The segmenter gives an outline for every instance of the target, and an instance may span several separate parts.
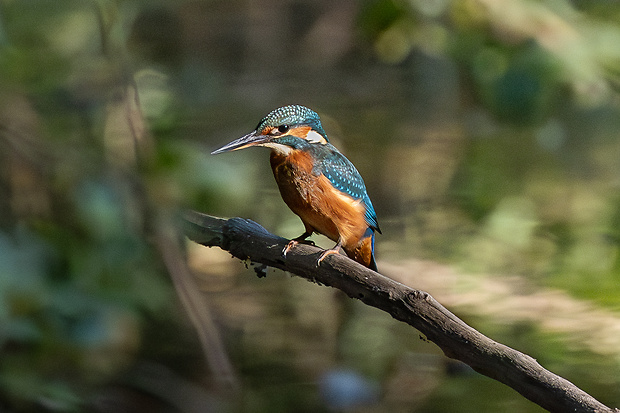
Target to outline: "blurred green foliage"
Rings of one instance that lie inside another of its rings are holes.
[[[417,258],[448,262],[482,280],[518,276],[526,290],[548,291],[550,306],[560,290],[584,313],[599,316],[585,323],[615,332],[620,298],[620,206],[618,192],[620,48],[620,7],[612,1],[389,0],[292,2],[97,0],[4,0],[0,10],[0,411],[195,411],[328,411],[331,407],[319,392],[326,373],[347,367],[381,388],[382,396],[364,411],[452,411],[458,402],[461,411],[541,411],[514,392],[445,359],[414,331],[371,309],[306,282],[271,275],[264,280],[252,279],[237,263],[189,246],[188,259],[202,257],[195,272],[242,385],[242,398],[218,392],[216,372],[205,365],[199,341],[175,293],[161,237],[171,231],[177,210],[189,207],[217,215],[250,217],[281,236],[298,236],[302,225],[279,199],[265,156],[260,150],[210,157],[209,150],[251,130],[259,119],[276,106],[298,102],[319,110],[331,140],[361,169],[385,234],[378,238],[379,265]],[[617,339],[600,348],[581,326],[557,331],[540,320],[502,321],[499,309],[479,297],[477,307],[455,304],[456,313],[490,336],[529,353],[610,405],[620,405]],[[465,298],[471,278],[454,286]]]

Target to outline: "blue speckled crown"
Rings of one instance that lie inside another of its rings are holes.
[[[306,125],[311,126],[314,130],[318,132],[327,140],[326,134],[322,127],[319,115],[312,110],[304,106],[298,105],[290,105],[276,109],[271,112],[260,121],[256,129],[257,130],[261,130],[267,127],[276,127],[282,125],[287,125],[291,126],[298,125]]]

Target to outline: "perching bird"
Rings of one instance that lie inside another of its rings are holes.
[[[304,106],[291,105],[276,109],[261,120],[254,131],[212,152],[214,154],[246,148],[252,146],[263,146],[271,149],[271,166],[283,199],[292,211],[300,217],[305,227],[305,232],[290,242],[284,251],[284,255],[297,243],[305,241],[314,231],[326,236],[337,243],[335,247],[324,252],[318,260],[319,264],[327,255],[339,252],[342,247],[348,256],[373,270],[377,270],[374,254],[375,231],[381,233],[375,212],[362,178],[354,165],[329,142],[317,113]]]

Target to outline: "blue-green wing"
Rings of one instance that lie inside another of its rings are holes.
[[[330,154],[322,159],[319,166],[319,172],[323,174],[332,184],[335,188],[357,200],[361,200],[365,207],[365,219],[370,228],[381,233],[378,223],[376,213],[367,192],[363,179],[353,164],[343,155],[334,149]]]

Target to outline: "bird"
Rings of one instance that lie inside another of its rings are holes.
[[[355,166],[335,147],[331,144],[316,112],[302,105],[289,105],[275,109],[262,118],[253,131],[213,151],[212,154],[234,151],[254,146],[268,147],[271,151],[270,162],[274,177],[284,202],[301,220],[305,228],[304,233],[290,241],[282,252],[284,256],[298,243],[314,243],[306,239],[314,233],[322,234],[336,243],[334,247],[323,252],[317,262],[318,266],[330,254],[339,253],[342,248],[348,257],[377,272],[375,256],[375,232],[381,233],[376,214],[362,178]]]

